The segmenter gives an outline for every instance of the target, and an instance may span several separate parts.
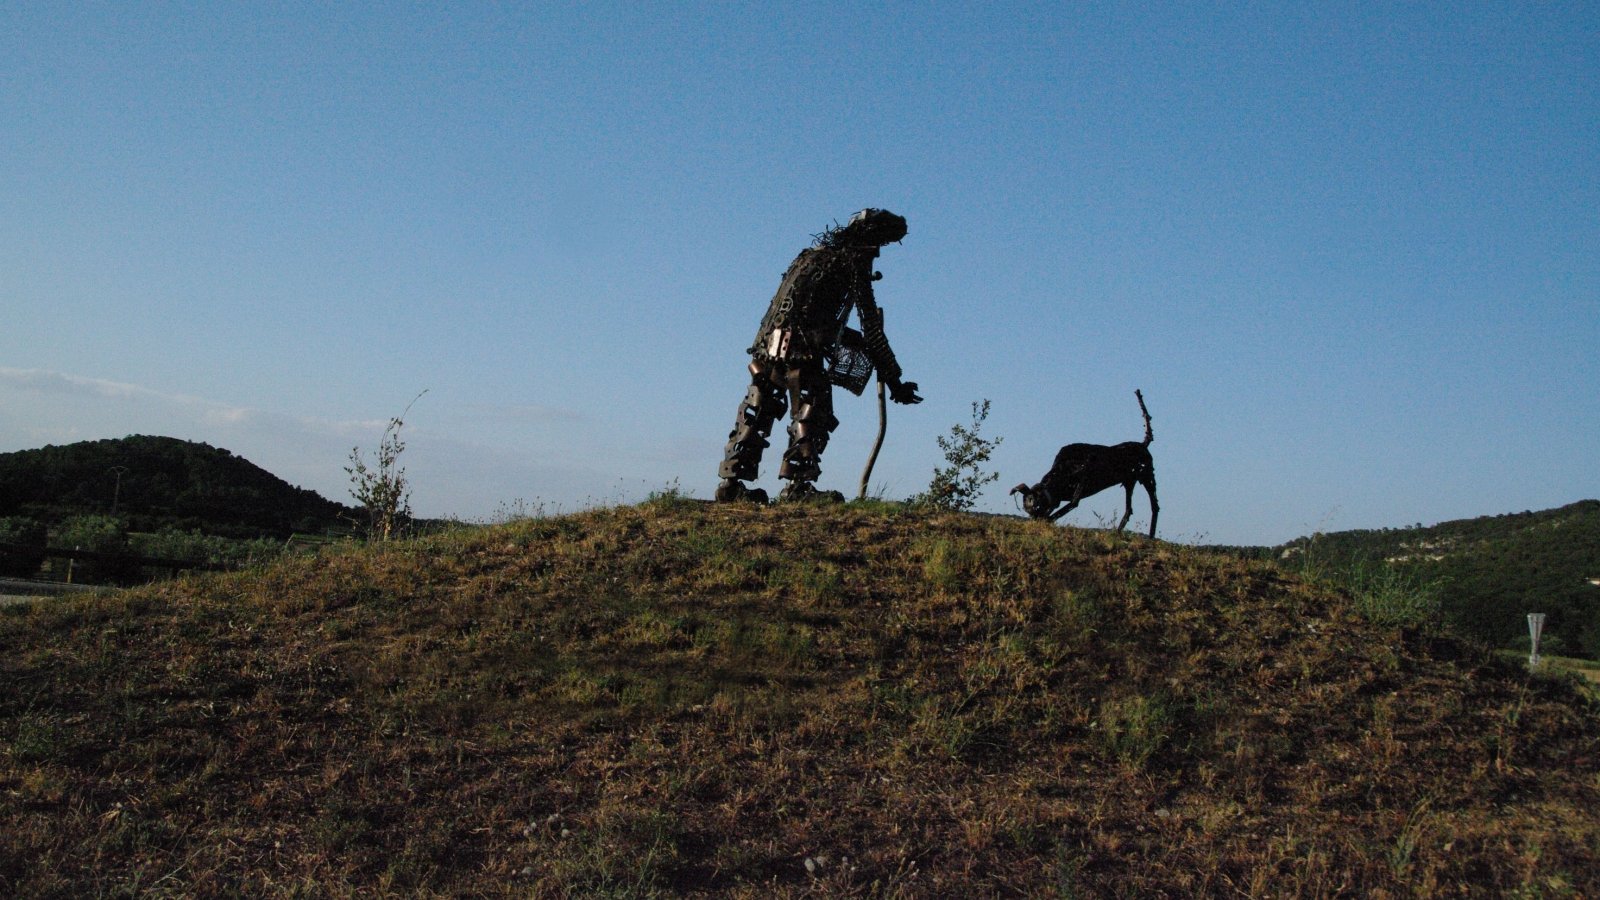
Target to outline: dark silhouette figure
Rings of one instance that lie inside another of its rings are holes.
[[[882,277],[871,268],[882,246],[905,237],[906,220],[890,211],[868,208],[853,215],[845,225],[825,230],[787,269],[749,350],[751,385],[739,407],[719,471],[718,502],[745,499],[765,503],[767,494],[742,483],[757,478],[759,463],[775,420],[790,411],[789,439],[778,477],[789,482],[779,499],[800,499],[818,495],[813,483],[820,474],[820,457],[838,423],[832,411],[832,385],[839,384],[859,395],[875,369],[897,404],[921,403],[916,383],[901,381],[902,373],[883,331],[883,315],[874,298],[872,282]],[[859,317],[861,332],[845,326],[853,308]]]
[[[1056,520],[1075,509],[1082,500],[1115,485],[1122,484],[1126,495],[1126,511],[1116,530],[1122,531],[1131,517],[1134,484],[1144,485],[1151,507],[1150,538],[1155,537],[1159,506],[1157,500],[1153,460],[1148,448],[1153,439],[1151,420],[1140,391],[1135,391],[1145,423],[1144,442],[1126,442],[1111,446],[1075,443],[1062,447],[1046,475],[1035,485],[1018,484],[1010,493],[1022,495],[1024,509],[1030,517]],[[1063,501],[1065,506],[1055,509]]]

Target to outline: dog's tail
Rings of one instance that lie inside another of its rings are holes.
[[[1151,425],[1151,418],[1146,407],[1140,390],[1136,389],[1135,393],[1145,422],[1145,435],[1143,443],[1147,448],[1153,440],[1153,433]]]

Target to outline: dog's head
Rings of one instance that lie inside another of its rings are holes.
[[[1023,509],[1030,517],[1038,519],[1047,517],[1052,509],[1056,505],[1050,491],[1041,484],[1031,487],[1024,483],[1016,485],[1009,494],[1021,494]]]

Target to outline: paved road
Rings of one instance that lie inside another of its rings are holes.
[[[0,578],[0,606],[37,599],[98,590],[96,587],[85,585],[71,585],[62,583]]]

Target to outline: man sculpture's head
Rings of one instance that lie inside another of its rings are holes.
[[[846,224],[831,231],[832,242],[837,246],[877,247],[901,240],[907,233],[907,224],[905,218],[883,209],[867,208],[852,215]]]

